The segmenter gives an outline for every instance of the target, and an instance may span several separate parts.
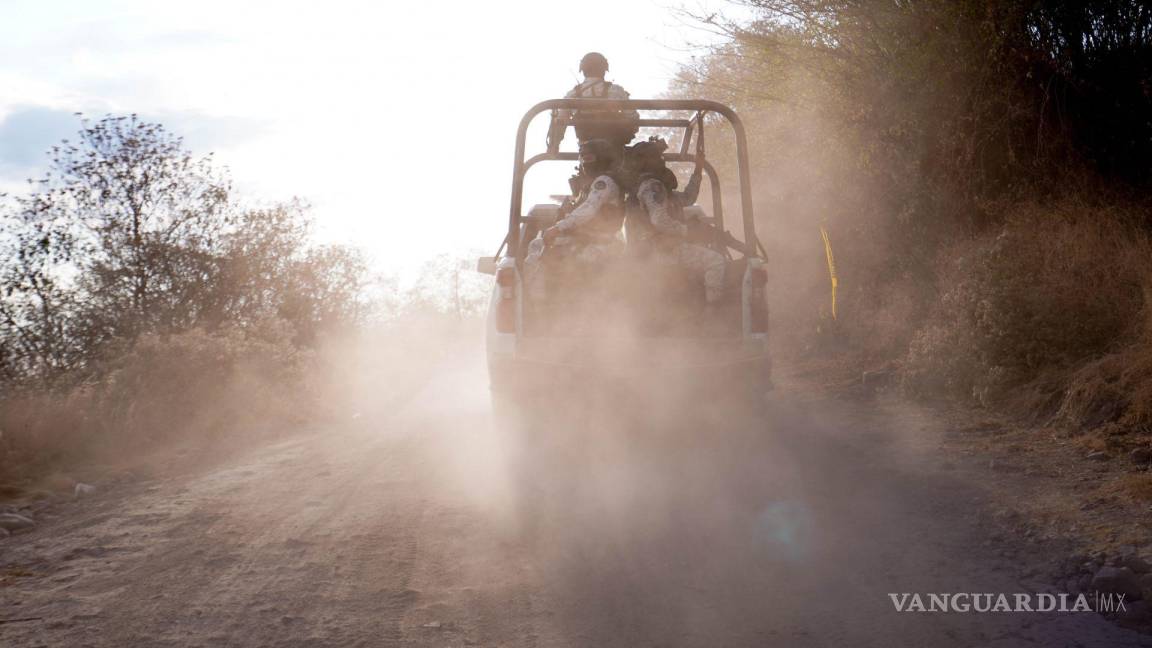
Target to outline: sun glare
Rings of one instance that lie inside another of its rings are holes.
[[[0,118],[22,110],[52,111],[52,115],[138,113],[183,135],[197,153],[213,152],[252,201],[276,201],[298,196],[312,204],[320,238],[364,246],[382,269],[403,270],[438,254],[493,247],[501,240],[507,204],[515,128],[524,111],[539,100],[561,96],[577,81],[578,58],[589,49],[605,52],[612,66],[608,76],[640,99],[663,93],[672,74],[709,36],[682,23],[661,3],[591,0],[576,10],[557,3],[521,2],[484,5],[466,2],[390,5],[355,2],[237,4],[217,1],[175,6],[125,0],[111,3],[68,3],[67,9],[17,1],[15,12],[27,18],[1,27],[0,81],[21,92],[0,97]],[[569,166],[550,163],[532,172],[525,203],[548,201],[549,194],[565,192]],[[30,164],[0,166],[4,187],[12,190],[43,169]],[[37,144],[44,150],[77,126],[58,116]],[[543,147],[543,128],[534,126],[530,146]]]

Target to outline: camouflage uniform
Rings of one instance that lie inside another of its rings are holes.
[[[620,226],[619,217],[622,213],[622,203],[623,193],[615,180],[608,175],[599,175],[593,182],[587,194],[568,215],[555,224],[560,235],[546,247],[542,237],[538,237],[530,242],[528,255],[525,260],[525,275],[530,296],[537,298],[545,294],[544,273],[540,271],[542,260],[546,257],[574,261],[581,264],[597,264],[619,253],[619,242],[616,236]]]
[[[642,228],[637,233],[640,245],[649,244],[659,264],[682,267],[702,276],[707,304],[718,303],[723,297],[726,259],[724,255],[703,245],[691,243],[686,240],[688,229],[686,224],[676,219],[677,209],[673,203],[676,199],[674,192],[670,193],[659,179],[651,177],[641,180],[636,190],[637,199],[647,216],[651,228],[646,231]]]
[[[566,94],[564,98],[589,98],[625,100],[630,99],[630,94],[622,87],[615,83],[605,81],[603,77],[588,77],[574,87]],[[565,111],[561,113],[567,115]]]
[[[621,147],[627,144],[634,136],[639,115],[635,110],[620,111],[616,113],[597,111],[593,112],[585,111],[578,113],[567,110],[557,110],[554,118],[565,124],[574,116],[578,122],[582,118],[588,121],[583,125],[576,123],[577,140],[584,141],[601,138],[611,141]],[[574,87],[566,94],[564,98],[578,98],[628,100],[631,96],[624,88],[601,77],[588,77]]]

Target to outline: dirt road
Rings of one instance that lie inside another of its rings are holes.
[[[1132,646],[1152,644],[1092,614],[895,612],[888,592],[1031,592],[1043,584],[1020,574],[1044,561],[1013,541],[988,542],[981,490],[935,467],[923,448],[932,424],[919,415],[811,398],[785,388],[776,393],[767,422],[690,412],[636,414],[627,422],[589,408],[573,413],[531,452],[491,426],[481,374],[475,368],[443,372],[394,414],[374,414],[352,430],[323,431],[245,454],[207,472],[119,486],[72,505],[33,531],[0,541],[0,619],[34,618],[0,625],[3,646],[701,646]]]

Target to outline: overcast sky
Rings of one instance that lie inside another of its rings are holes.
[[[42,174],[47,148],[78,130],[77,111],[91,117],[135,112],[182,135],[196,153],[214,152],[250,201],[271,201],[298,196],[312,202],[322,238],[360,244],[385,268],[411,266],[442,252],[495,247],[502,238],[507,206],[515,128],[524,111],[538,100],[562,95],[575,83],[579,57],[591,49],[607,54],[612,68],[608,76],[641,99],[662,93],[672,75],[709,37],[669,11],[669,6],[725,7],[723,0],[618,0],[394,3],[329,0],[324,2],[200,0],[194,3],[133,0],[0,0],[0,191],[23,191],[23,179]],[[568,165],[538,175],[528,200],[564,191]],[[542,132],[529,141],[542,148]]]

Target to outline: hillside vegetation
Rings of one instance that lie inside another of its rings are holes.
[[[459,263],[446,257],[430,262],[410,292],[370,272],[362,251],[346,246],[316,244],[306,204],[296,201],[252,207],[237,197],[226,174],[207,157],[194,157],[176,134],[130,115],[81,122],[79,137],[51,149],[49,170],[26,194],[5,197],[0,218],[0,485],[23,484],[62,467],[117,460],[182,442],[207,447],[293,430],[321,416],[349,416],[358,377],[376,379],[378,388],[394,392],[416,376],[414,358],[434,360],[432,341],[438,331],[480,310],[475,285],[461,285]],[[456,289],[447,297],[430,288],[446,284]]]
[[[723,33],[725,41],[681,71],[672,88],[673,95],[716,97],[742,112],[751,132],[760,225],[778,273],[777,302],[775,327],[783,348],[827,349],[852,359],[855,368],[893,367],[907,391],[921,396],[952,398],[1031,417],[1090,427],[1113,424],[1139,432],[1152,423],[1147,402],[1152,390],[1152,328],[1149,307],[1152,147],[1152,11],[1141,2],[882,1],[832,0],[739,2],[754,17],[737,23],[716,15],[693,16],[703,27]],[[840,277],[838,318],[832,321],[820,225],[830,232]],[[709,154],[730,165],[730,154],[716,143]]]

